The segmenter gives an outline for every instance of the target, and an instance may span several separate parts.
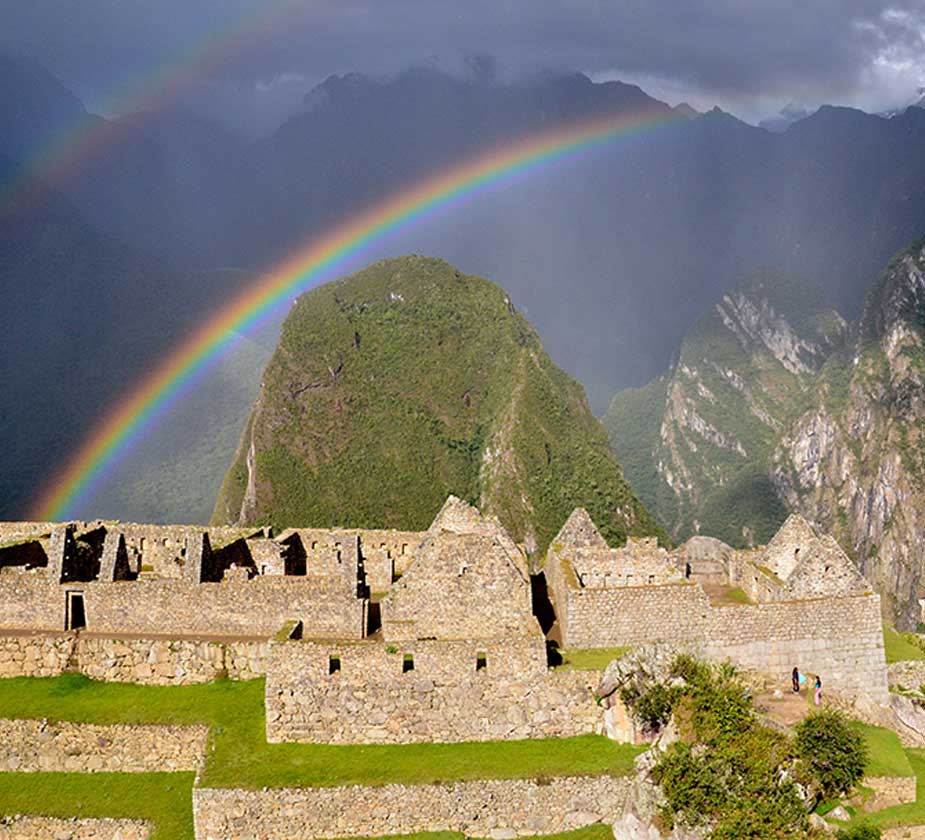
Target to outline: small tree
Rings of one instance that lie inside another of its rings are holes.
[[[804,760],[820,783],[822,797],[829,798],[847,793],[863,776],[867,758],[866,751],[860,734],[852,728],[843,714],[837,710],[823,709],[806,717],[796,728],[796,750],[800,758]]]

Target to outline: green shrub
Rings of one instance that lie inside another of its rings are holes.
[[[820,784],[822,795],[827,798],[848,792],[863,777],[867,756],[862,737],[850,724],[845,716],[837,710],[823,709],[806,717],[796,728],[796,749],[798,756],[805,761]]]
[[[656,683],[634,701],[633,710],[638,718],[651,729],[659,729],[669,721],[679,694],[661,683]]]
[[[850,826],[840,829],[836,834],[837,840],[880,840],[881,836],[881,830],[878,826],[867,823],[861,823]]]

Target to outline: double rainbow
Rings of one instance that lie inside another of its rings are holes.
[[[365,247],[447,205],[502,182],[534,172],[541,167],[627,136],[685,119],[663,108],[634,114],[598,117],[540,132],[463,162],[398,192],[315,239],[291,255],[215,315],[155,369],[137,388],[120,400],[92,432],[43,493],[33,508],[36,519],[61,520],[70,517],[78,504],[87,499],[155,419],[169,407],[183,389],[223,352],[240,332],[251,328],[291,297],[311,287]]]

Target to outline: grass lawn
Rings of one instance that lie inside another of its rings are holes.
[[[907,634],[901,634],[885,623],[883,627],[886,661],[890,663],[904,661],[925,659],[925,650],[907,638]]]
[[[27,814],[66,818],[77,817],[103,817],[149,820],[155,826],[149,840],[191,840],[193,833],[191,795],[194,773],[152,773],[136,774],[98,773],[90,774],[68,773],[0,773],[0,815]]]
[[[4,717],[43,718],[104,724],[123,723],[208,724],[211,728],[207,760],[201,779],[202,786],[243,787],[328,786],[350,784],[424,783],[470,779],[550,777],[565,775],[625,775],[632,772],[633,761],[642,748],[614,743],[602,736],[588,735],[573,738],[451,744],[373,745],[341,746],[302,744],[266,744],[264,724],[264,680],[237,682],[226,680],[195,686],[165,687],[95,682],[77,674],[52,678],[21,678],[0,680],[0,708]]]
[[[895,731],[870,725],[853,720],[852,726],[863,736],[868,755],[865,776],[910,777],[916,775]]]
[[[611,661],[620,658],[632,648],[628,646],[624,647],[597,648],[566,650],[559,650],[563,662],[556,666],[556,670],[572,671],[577,670],[604,670]]]

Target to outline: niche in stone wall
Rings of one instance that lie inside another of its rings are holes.
[[[476,671],[482,671],[487,669],[487,655],[483,652],[478,652],[476,655]]]
[[[409,653],[405,653],[403,657],[402,668],[402,673],[406,673],[410,672],[414,670],[414,661],[413,654]]]
[[[333,654],[329,656],[328,669],[329,676],[341,671],[341,659],[340,655]]]
[[[84,600],[84,593],[81,591],[66,591],[66,612],[65,629],[70,630],[76,630],[86,627],[86,616]]]

